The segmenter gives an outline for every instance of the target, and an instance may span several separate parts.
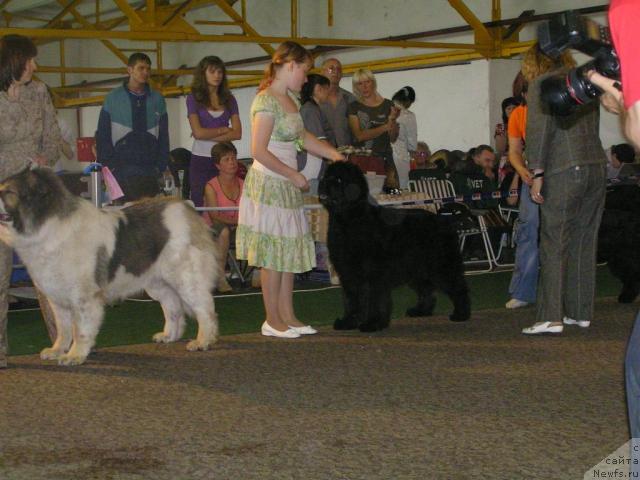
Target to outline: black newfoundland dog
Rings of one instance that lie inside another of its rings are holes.
[[[407,310],[409,316],[432,316],[436,301],[433,294],[436,287],[445,292],[453,302],[454,310],[450,317],[451,321],[467,321],[470,316],[470,302],[456,233],[449,220],[422,210],[380,207],[370,196],[366,179],[357,166],[346,162],[336,162],[328,167],[319,186],[320,201],[329,213],[328,244],[330,258],[340,278],[344,293],[344,316],[335,321],[334,328],[338,330],[359,329],[364,332],[381,330],[389,325],[392,306],[391,289],[406,283],[418,293],[417,305]]]

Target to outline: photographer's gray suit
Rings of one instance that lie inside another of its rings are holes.
[[[550,115],[540,97],[540,84],[546,75],[534,80],[529,88],[527,127],[527,155],[529,168],[545,170],[542,192],[545,201],[541,206],[540,256],[541,270],[538,289],[537,312],[537,322],[562,322],[563,315],[578,320],[592,320],[595,286],[597,237],[604,203],[606,180],[606,158],[599,136],[599,102],[595,101],[588,105],[582,106],[569,116],[562,117]]]

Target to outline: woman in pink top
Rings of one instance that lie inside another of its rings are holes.
[[[211,150],[212,160],[219,171],[218,175],[207,182],[204,191],[204,207],[238,207],[244,181],[237,176],[238,169],[237,150],[231,142],[221,142],[214,145]],[[210,227],[218,242],[220,267],[221,275],[217,288],[218,292],[224,293],[232,290],[224,275],[227,257],[230,243],[233,239],[238,222],[238,210],[224,210],[220,211],[206,211],[203,216],[205,221]]]

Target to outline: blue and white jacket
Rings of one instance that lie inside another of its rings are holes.
[[[98,162],[109,167],[118,180],[133,176],[157,176],[164,172],[168,164],[169,150],[168,119],[165,101],[161,95],[146,85],[144,93],[139,95],[128,90],[126,80],[123,85],[113,90],[107,95],[100,113],[96,135]]]

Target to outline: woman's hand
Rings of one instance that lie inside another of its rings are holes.
[[[537,177],[532,180],[530,191],[531,198],[533,202],[540,204],[544,203],[544,199],[541,193],[541,191],[543,184],[543,177]]]
[[[331,161],[345,161],[348,159],[341,153],[336,151],[335,155],[331,158]]]
[[[289,178],[290,181],[298,188],[304,191],[308,190],[309,188],[308,179],[307,181],[306,177],[299,172],[294,172]]]
[[[519,175],[523,182],[530,186],[532,185],[533,178],[533,174],[527,169],[519,165],[513,165],[518,175]]]

